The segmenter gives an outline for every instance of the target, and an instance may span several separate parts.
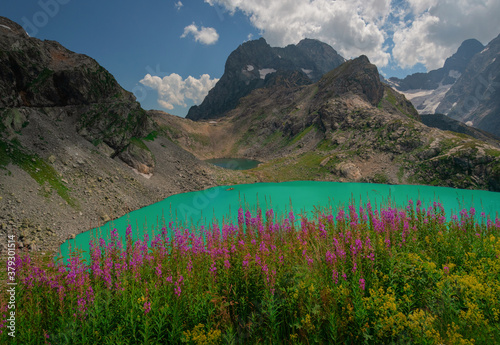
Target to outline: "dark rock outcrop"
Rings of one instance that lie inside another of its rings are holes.
[[[456,133],[460,133],[468,135],[472,137],[486,142],[490,144],[495,146],[500,147],[500,138],[488,132],[474,128],[475,127],[468,126],[461,122],[453,119],[443,114],[425,114],[420,116],[421,122],[430,127],[438,128],[442,130],[451,131]]]
[[[63,107],[70,107],[71,111],[66,112],[66,116],[73,116],[76,128],[83,137],[97,145],[102,142],[111,148],[114,152],[113,156],[121,156],[121,152],[126,150],[132,138],[145,136],[153,130],[153,123],[145,112],[136,101],[132,93],[124,90],[110,73],[93,59],[85,55],[75,53],[65,48],[57,42],[32,38],[27,35],[20,25],[4,17],[0,17],[0,99],[0,112],[3,122],[7,129],[19,130],[18,117],[13,116],[18,108],[33,109],[61,107],[64,113]],[[151,169],[150,160],[140,161],[145,155],[134,155],[136,161],[124,159],[133,166],[146,165]],[[22,121],[29,121],[28,117]],[[10,126],[10,121],[14,127]]]
[[[332,71],[328,73],[319,81],[318,86],[319,90],[316,97],[320,98],[329,97],[335,97],[347,93],[356,94],[361,96],[374,106],[378,105],[384,94],[384,86],[380,80],[379,74],[376,66],[370,63],[367,57],[363,55],[355,59],[348,61]]]

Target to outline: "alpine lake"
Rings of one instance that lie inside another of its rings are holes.
[[[237,223],[238,208],[249,210],[254,214],[259,207],[263,213],[272,207],[277,218],[283,217],[293,210],[298,223],[302,215],[311,220],[316,212],[327,211],[336,213],[339,208],[347,208],[351,202],[358,206],[370,202],[373,208],[390,205],[402,208],[407,206],[409,200],[422,201],[422,207],[431,207],[435,201],[443,205],[448,220],[463,209],[476,208],[476,218],[482,213],[494,219],[500,213],[500,193],[476,190],[463,190],[451,188],[414,185],[387,185],[383,184],[306,181],[292,181],[294,182],[245,184],[228,186],[219,186],[204,190],[173,195],[159,202],[127,214],[101,226],[79,234],[74,239],[68,240],[60,246],[60,253],[65,261],[73,250],[81,250],[84,257],[88,257],[89,243],[93,235],[109,240],[111,231],[116,228],[123,244],[127,226],[132,225],[132,235],[134,239],[142,238],[147,232],[151,239],[165,227],[171,232],[171,225],[176,228],[200,229],[201,226],[209,226],[215,222],[221,227],[223,223]]]

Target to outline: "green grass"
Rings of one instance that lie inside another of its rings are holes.
[[[9,142],[0,139],[0,168],[7,170],[7,166],[11,163],[17,165],[26,172],[41,186],[49,185],[64,200],[73,208],[78,208],[78,204],[76,200],[71,197],[69,188],[63,183],[56,170],[48,163],[37,155],[26,153],[25,151],[17,141]],[[47,193],[43,193],[47,196]]]
[[[315,129],[315,125],[311,125],[309,126],[300,132],[292,138],[291,139],[289,143],[286,144],[290,146],[293,145],[299,141],[303,138],[313,129]]]

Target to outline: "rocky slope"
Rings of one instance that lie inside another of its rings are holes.
[[[421,114],[420,117],[421,121],[427,126],[437,128],[446,131],[450,131],[467,135],[482,141],[486,142],[491,145],[498,147],[500,147],[500,138],[488,132],[481,130],[475,128],[467,125],[459,121],[453,119],[443,114]]]
[[[54,249],[69,236],[91,228],[136,209],[163,199],[171,194],[202,189],[217,184],[216,175],[221,170],[204,163],[159,134],[157,126],[135,100],[132,94],[122,89],[111,74],[89,57],[71,52],[56,42],[30,38],[18,24],[0,16],[0,234],[17,234],[20,246],[29,249]],[[0,245],[0,250],[4,249],[5,242]]]
[[[191,120],[212,119],[221,117],[236,106],[241,97],[248,95],[251,91],[259,88],[272,86],[277,82],[297,86],[309,84],[318,81],[323,74],[338,66],[345,61],[332,47],[319,41],[305,38],[296,45],[290,45],[284,48],[272,47],[262,38],[261,39],[246,42],[231,53],[226,62],[224,74],[200,105],[191,107],[186,117]]]
[[[238,106],[216,121],[195,122],[158,113],[153,117],[176,142],[186,149],[203,158],[220,157],[243,157],[257,159],[265,163],[245,173],[262,181],[280,181],[309,179],[339,181],[357,181],[391,183],[415,183],[467,188],[500,190],[500,152],[497,147],[463,134],[459,134],[428,127],[420,122],[418,113],[404,96],[381,83],[377,69],[365,56],[347,62],[322,77],[317,83],[303,86],[280,86],[258,89],[241,99]]]
[[[446,114],[452,118],[462,122],[469,122],[476,128],[487,131],[497,136],[500,136],[500,35],[493,40],[480,52],[473,57],[462,75],[446,94],[435,111]]]
[[[474,39],[468,39],[461,44],[456,53],[447,59],[443,67],[426,73],[416,73],[408,76],[403,79],[393,77],[386,80],[389,85],[405,95],[413,104],[419,113],[434,113],[441,100],[443,99],[446,93],[450,88],[465,71],[468,64],[474,55],[483,50],[484,46],[478,41]]]

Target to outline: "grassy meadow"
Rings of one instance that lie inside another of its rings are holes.
[[[151,236],[145,235],[136,241],[129,226],[123,240],[114,229],[108,242],[99,237],[92,240],[89,261],[77,251],[67,262],[25,252],[16,255],[14,266],[17,273],[15,338],[9,336],[8,289],[2,288],[0,299],[0,344],[346,344],[494,344],[500,341],[500,219],[491,219],[471,208],[447,218],[441,204],[422,205],[419,201],[410,201],[406,207],[397,210],[389,204],[379,207],[351,205],[334,213],[320,209],[309,220],[293,213],[277,216],[271,210],[253,213],[239,209],[237,224],[213,225],[196,229],[178,228],[172,224]]]

